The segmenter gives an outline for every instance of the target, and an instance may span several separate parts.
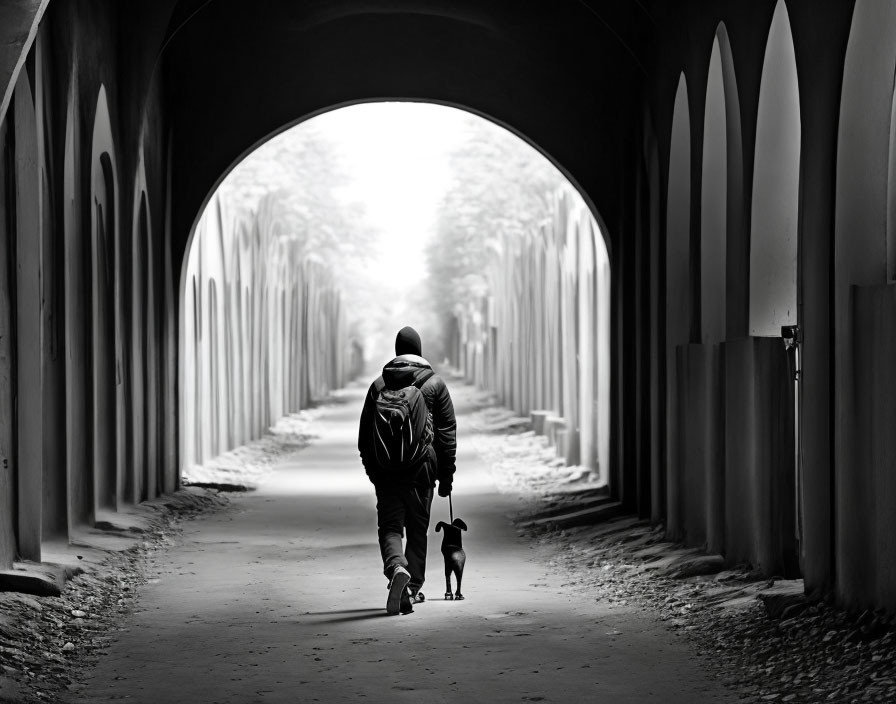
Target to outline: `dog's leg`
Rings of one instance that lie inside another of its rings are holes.
[[[457,584],[457,589],[453,599],[457,600],[463,600],[464,598],[461,592],[461,584],[463,572],[463,568],[461,567],[455,571],[456,580]]]
[[[446,585],[445,600],[453,600],[453,595],[451,589],[451,567],[448,565],[446,565],[445,570]]]

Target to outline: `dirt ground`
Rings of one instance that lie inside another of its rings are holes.
[[[439,533],[431,533],[426,602],[409,615],[390,617],[384,611],[386,592],[376,541],[374,497],[355,453],[357,419],[364,389],[352,387],[316,413],[309,447],[272,468],[253,492],[232,495],[230,507],[187,522],[174,547],[150,554],[145,583],[109,649],[72,689],[68,702],[351,702],[362,701],[491,702],[603,700],[617,702],[723,702],[736,700],[688,640],[670,631],[655,612],[640,605],[591,598],[566,582],[568,575],[557,563],[556,546],[515,528],[509,518],[520,509],[515,492],[497,492],[488,461],[464,437],[464,418],[471,410],[460,397],[461,432],[454,512],[468,523],[464,602],[445,601]],[[447,501],[436,498],[432,522],[447,518]]]

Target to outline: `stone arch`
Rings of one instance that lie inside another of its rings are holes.
[[[257,363],[270,353],[270,366],[262,372],[277,383],[263,385],[259,393],[251,396],[245,389],[228,386],[227,365],[240,364],[244,354],[228,342],[239,323],[245,329],[264,324],[262,313],[267,302],[259,301],[259,309],[245,310],[246,319],[225,317],[223,307],[236,301],[245,306],[251,299],[242,286],[231,288],[226,277],[236,275],[240,279],[241,257],[221,241],[222,204],[214,194],[228,174],[250,153],[283,131],[319,115],[353,105],[382,100],[356,100],[326,108],[283,125],[240,154],[217,179],[194,218],[181,263],[180,290],[183,297],[179,312],[182,331],[192,330],[202,339],[183,334],[178,337],[181,364],[181,469],[202,461],[230,447],[230,438],[224,435],[245,426],[257,433],[257,420],[279,415],[289,404],[291,384],[296,386],[296,398],[317,397],[331,380],[341,376],[342,360],[311,353],[313,373],[290,378],[300,370],[289,370],[283,355],[289,344],[282,336],[290,327],[291,302],[296,299],[305,310],[315,310],[321,305],[338,309],[337,299],[329,292],[322,292],[304,283],[301,296],[292,297],[285,291],[265,293],[281,321],[262,336],[251,335],[264,348],[244,355]],[[599,295],[607,305],[595,310],[592,320],[573,305],[569,305],[567,327],[574,331],[577,321],[587,327],[588,335],[571,335],[567,345],[572,361],[580,343],[592,354],[597,350],[605,363],[594,368],[587,399],[574,401],[570,392],[562,411],[572,425],[568,433],[576,440],[567,444],[576,451],[567,458],[578,463],[579,418],[594,426],[587,428],[584,464],[606,478],[610,461],[610,382],[611,314],[610,245],[607,229],[588,196],[560,164],[526,136],[495,119],[466,107],[433,100],[425,102],[465,111],[502,127],[527,143],[561,171],[582,205],[558,207],[565,234],[561,239],[575,252],[580,248],[589,254],[588,261],[576,262],[574,255],[568,268],[573,273],[580,263],[590,279],[588,289],[568,288],[584,300]],[[209,374],[222,376],[218,391],[227,395],[228,403],[216,404],[221,411],[240,393],[259,408],[236,421],[212,417],[202,377]],[[512,402],[533,405],[537,385],[519,382],[513,385],[516,394]],[[336,327],[335,316],[307,344],[323,345],[322,337]],[[188,362],[199,368],[195,360],[209,360],[203,367],[214,371],[195,375],[187,372]],[[486,366],[483,358],[475,357],[473,365],[480,377]],[[231,358],[209,359],[214,350],[231,353]],[[312,280],[319,274],[314,266],[304,273]],[[214,296],[207,283],[218,274]],[[246,266],[245,276],[251,276],[252,266]],[[270,222],[272,228],[280,227],[278,222]],[[595,223],[585,224],[589,216]],[[215,321],[208,320],[214,311]],[[461,343],[458,335],[458,357]]]
[[[393,102],[422,102],[461,110],[486,120],[506,130],[523,141],[537,151],[555,167],[569,181],[586,204],[590,212],[597,222],[611,260],[613,256],[613,245],[606,222],[589,194],[565,166],[530,137],[513,126],[488,114],[465,105],[443,100],[431,99],[422,100],[399,97],[383,97],[353,100],[330,105],[285,123],[275,130],[265,134],[239,153],[218,176],[207,191],[193,217],[183,248],[180,252],[180,286],[178,290],[183,291],[186,284],[186,265],[202,214],[206,211],[219,187],[234,168],[262,145],[282,133],[302,123],[329,112],[364,103]]]
[[[666,396],[667,462],[669,476],[666,495],[668,525],[673,537],[680,523],[680,491],[678,486],[679,454],[677,425],[678,411],[677,355],[679,348],[690,343],[691,315],[690,211],[691,197],[691,145],[688,92],[686,79],[683,72],[680,76],[674,104],[669,157],[666,210],[666,242],[665,335],[667,391]]]
[[[719,23],[713,43],[708,74],[704,119],[701,207],[701,336],[703,343],[717,343],[734,336],[729,331],[728,270],[730,263],[728,241],[740,233],[737,227],[742,211],[742,155],[739,100],[729,39],[725,23]]]
[[[752,336],[779,336],[781,326],[797,323],[797,269],[801,126],[797,70],[793,40],[785,1],[779,0],[772,20],[764,59],[759,98],[751,210],[749,332]]]
[[[116,508],[119,495],[118,452],[122,444],[119,429],[120,410],[117,389],[121,380],[120,350],[116,328],[116,255],[118,208],[117,204],[118,192],[114,144],[105,87],[101,86],[98,98],[92,139],[90,224],[91,228],[91,298],[92,422],[92,453],[94,473],[94,509]]]

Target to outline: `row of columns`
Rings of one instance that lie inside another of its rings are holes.
[[[301,238],[277,218],[274,197],[262,198],[256,211],[245,217],[221,196],[214,195],[199,221],[188,257],[184,286],[181,364],[182,404],[181,415],[182,461],[184,471],[260,436],[281,417],[311,405],[360,371],[357,348],[349,343],[341,295],[324,264],[309,257]]]
[[[0,121],[0,570],[18,559],[41,561],[48,541],[65,541],[115,510],[177,489],[175,420],[162,410],[174,403],[176,328],[172,264],[165,217],[157,217],[165,209],[164,165],[157,169],[158,178],[151,183],[142,146],[128,152],[127,167],[117,141],[117,116],[105,84],[94,73],[82,78],[66,50],[49,50],[54,18],[45,18],[17,79],[10,105]],[[163,140],[162,133],[147,129],[144,134]]]
[[[607,479],[609,456],[610,312],[610,270],[606,247],[598,224],[579,194],[569,185],[552,194],[544,222],[533,232],[503,233],[489,269],[487,294],[457,312],[458,357],[466,377],[481,387],[493,391],[501,402],[523,416],[535,411],[566,431],[558,451],[568,463],[580,465]]]

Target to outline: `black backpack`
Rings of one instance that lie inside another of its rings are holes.
[[[399,389],[389,389],[383,385],[376,393],[373,426],[373,441],[377,463],[382,469],[397,474],[408,474],[420,466],[433,439],[433,420],[420,388],[435,373],[430,370],[418,378],[412,385]]]

